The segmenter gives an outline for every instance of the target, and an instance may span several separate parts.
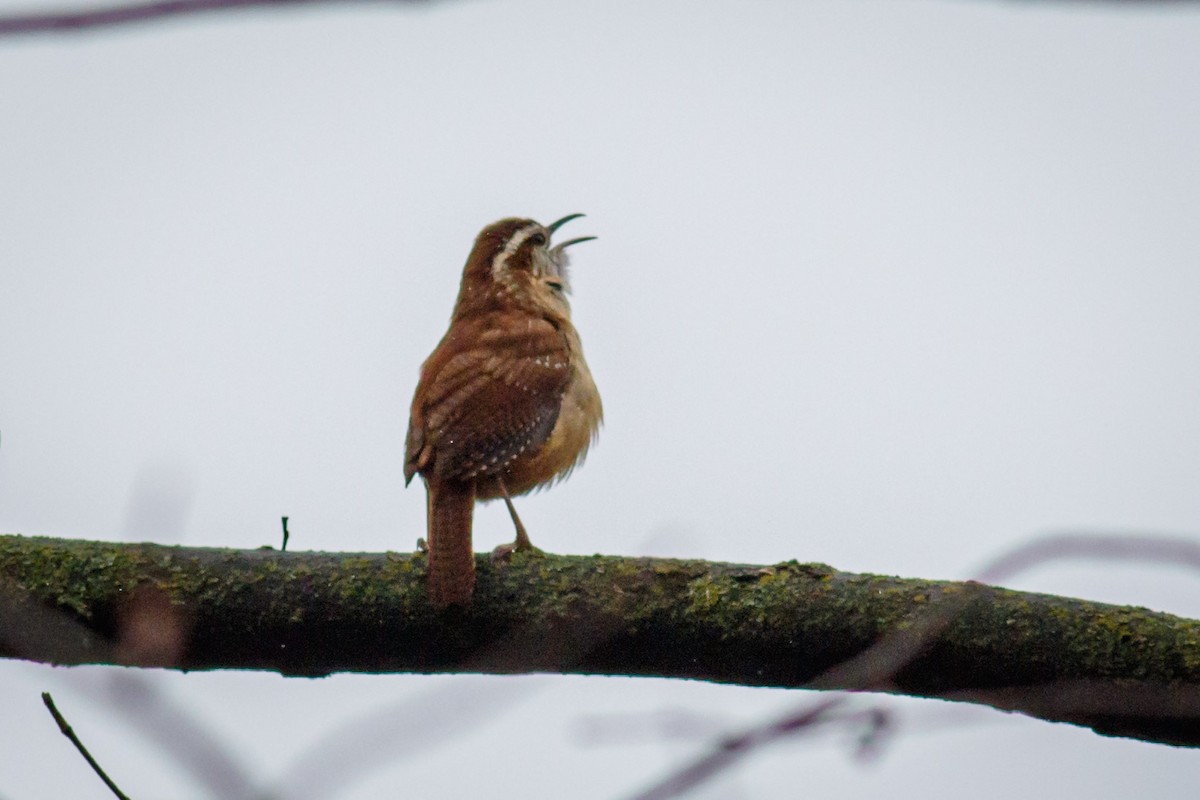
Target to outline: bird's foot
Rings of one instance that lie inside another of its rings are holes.
[[[520,538],[514,542],[498,546],[491,552],[491,561],[494,563],[500,563],[510,561],[514,553],[520,552],[538,556],[544,555],[543,551],[532,544],[526,536],[523,540]]]

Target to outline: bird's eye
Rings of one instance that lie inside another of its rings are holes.
[[[529,237],[529,241],[538,246],[546,245],[546,236],[540,232],[536,232]]]

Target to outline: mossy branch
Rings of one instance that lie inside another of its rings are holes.
[[[899,694],[969,701],[1090,727],[1101,733],[1190,746],[1200,746],[1200,622],[1136,608],[966,584],[843,573],[824,565],[789,562],[768,567],[668,559],[522,555],[499,565],[480,555],[475,597],[469,608],[436,612],[425,599],[423,555],[250,551],[0,536],[0,656],[53,663],[151,665],[185,669],[261,669],[301,677],[339,672],[549,672],[671,677],[764,686],[839,688],[836,669],[888,632],[913,626],[949,600],[974,591],[929,647],[878,688]]]

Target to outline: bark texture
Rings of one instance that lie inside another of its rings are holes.
[[[434,609],[425,597],[425,555],[294,552],[175,547],[12,536],[0,536],[0,656],[61,664],[121,664],[185,669],[258,669],[296,676],[321,676],[336,672],[547,672],[669,677],[764,686],[839,688],[836,669],[887,633],[905,630],[958,596],[960,608],[927,648],[876,690],[973,702],[1091,727],[1100,733],[1189,746],[1200,746],[1200,621],[1129,607],[966,584],[838,572],[827,565],[789,562],[766,567],[686,560],[517,554],[508,564],[478,556],[476,593],[469,608]]]

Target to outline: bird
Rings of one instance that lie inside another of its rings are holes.
[[[604,420],[601,399],[585,359],[579,335],[571,320],[567,247],[597,238],[585,235],[552,245],[551,239],[562,225],[585,215],[576,212],[545,226],[527,218],[506,218],[485,226],[476,238],[463,270],[460,287],[447,331],[423,365],[411,405],[404,469],[406,487],[420,473],[427,492],[427,593],[435,608],[469,605],[475,586],[475,557],[471,546],[474,502],[503,498],[516,528],[516,540],[493,551],[495,559],[534,548],[511,499],[564,479],[583,462]]]

